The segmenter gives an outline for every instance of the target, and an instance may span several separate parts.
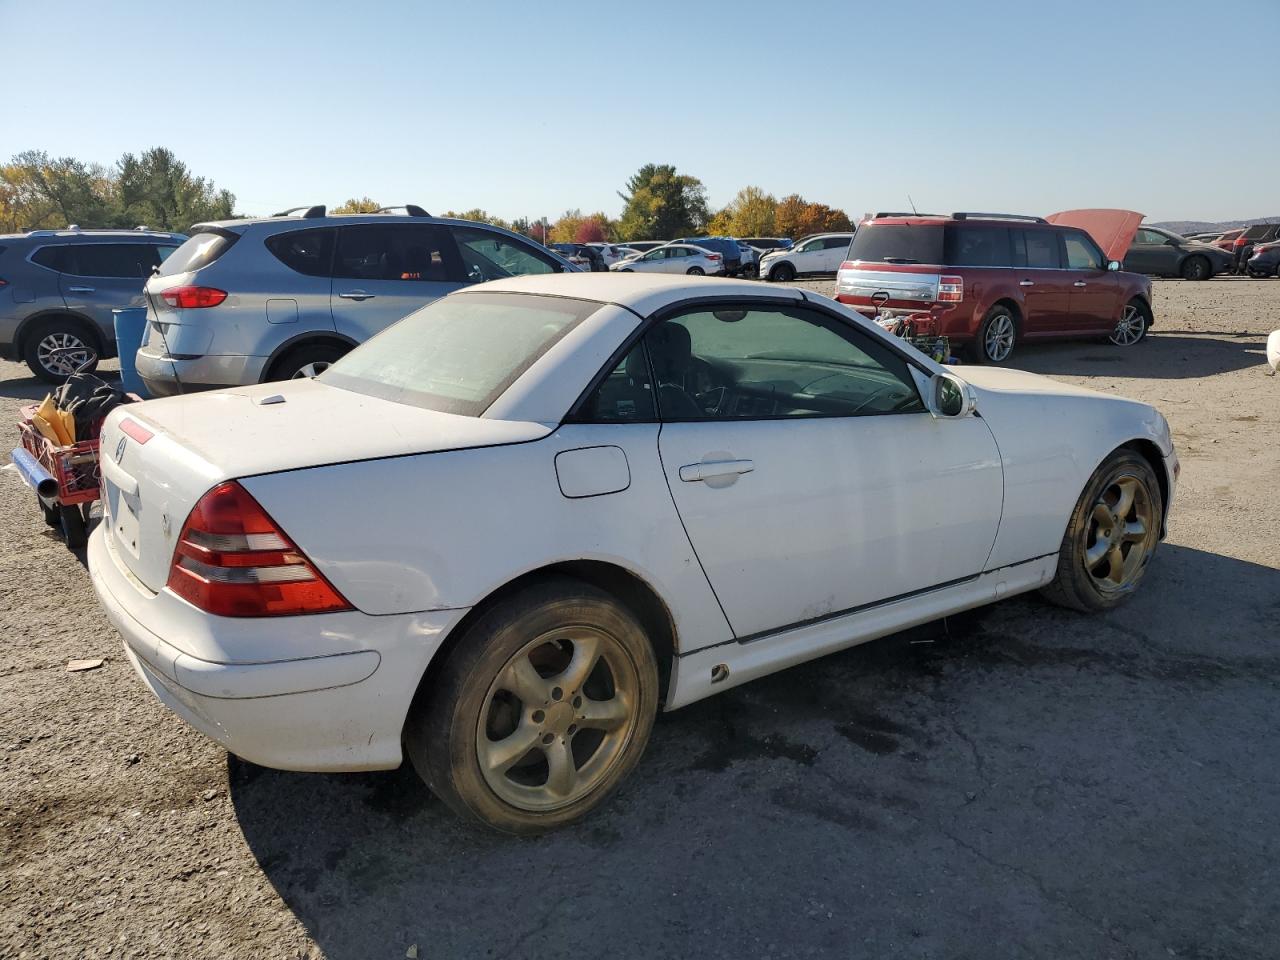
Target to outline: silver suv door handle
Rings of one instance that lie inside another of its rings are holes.
[[[1075,287],[1086,287],[1087,283],[1084,281],[1075,281],[1073,285]]]
[[[68,286],[68,292],[75,293],[91,293],[95,292],[95,288],[86,286]]]
[[[375,298],[376,295],[370,294],[362,290],[352,290],[338,293],[339,297],[357,301],[362,301]]]
[[[753,461],[746,459],[724,461],[707,461],[681,466],[679,472],[680,479],[685,482],[698,482],[716,478],[733,477],[754,471]]]
[[[1020,281],[1019,285],[1023,287],[1027,287],[1034,286],[1034,281],[1024,279],[1024,280]]]

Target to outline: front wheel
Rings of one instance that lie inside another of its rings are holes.
[[[1111,343],[1121,346],[1130,346],[1136,344],[1144,338],[1149,328],[1151,318],[1149,306],[1139,300],[1133,300],[1124,307],[1120,319],[1109,337]]]
[[[794,280],[796,276],[796,272],[793,266],[787,263],[782,263],[772,268],[768,278],[770,281],[786,283]]]
[[[1016,323],[1012,313],[1006,306],[995,306],[988,312],[979,329],[977,338],[972,347],[972,352],[977,360],[982,363],[1002,363],[1008,360],[1014,349],[1017,333]]]
[[[600,804],[634,768],[644,750],[657,709],[658,677],[653,651],[643,629],[632,613],[605,593],[577,580],[560,578],[525,588],[492,607],[467,628],[431,689],[421,689],[405,728],[405,743],[415,768],[435,794],[457,813],[509,834],[533,834],[576,821]]]
[[[705,271],[701,267],[693,266],[686,271],[687,275],[694,276],[701,276],[705,275]]]
[[[1107,459],[1094,473],[1075,506],[1060,548],[1056,578],[1041,592],[1054,603],[1086,612],[1103,612],[1119,605],[1135,592],[1157,547],[1163,515],[1162,493],[1151,465],[1133,450],[1120,450]]]
[[[1183,279],[1194,281],[1208,280],[1212,275],[1212,268],[1209,262],[1205,257],[1197,255],[1188,258],[1182,265],[1181,272]]]

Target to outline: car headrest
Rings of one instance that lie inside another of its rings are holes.
[[[691,357],[691,338],[689,332],[683,325],[672,322],[664,322],[652,330],[648,335],[647,342],[657,378],[659,382],[681,379],[688,368]]]

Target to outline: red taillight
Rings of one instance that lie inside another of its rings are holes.
[[[0,288],[4,288],[8,285],[8,281],[2,278],[0,278]]]
[[[1245,237],[1242,236],[1237,238],[1234,242],[1233,246],[1238,248],[1246,245],[1247,241]]]
[[[317,570],[244,488],[232,480],[214,487],[199,500],[184,524],[173,557],[167,587],[203,611],[225,617],[256,617],[307,614],[348,610],[353,608]]]
[[[717,253],[708,253],[704,256],[709,260],[714,261],[718,261],[722,259],[721,255]]]
[[[227,292],[219,289],[200,286],[182,286],[161,292],[161,296],[170,307],[185,309],[191,309],[213,307],[222,303],[227,298]]]
[[[841,270],[850,270],[855,268],[855,262],[847,260],[847,261],[842,262],[839,268]]]
[[[936,301],[954,303],[963,301],[963,278],[958,276],[940,276]]]

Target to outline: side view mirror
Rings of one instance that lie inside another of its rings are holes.
[[[1110,260],[1107,265],[1107,270],[1112,272],[1120,270],[1122,265],[1121,261],[1115,260]]]
[[[929,384],[929,393],[926,406],[935,418],[960,418],[974,413],[977,407],[976,396],[972,388],[957,377],[948,373],[938,373],[931,378]]]

